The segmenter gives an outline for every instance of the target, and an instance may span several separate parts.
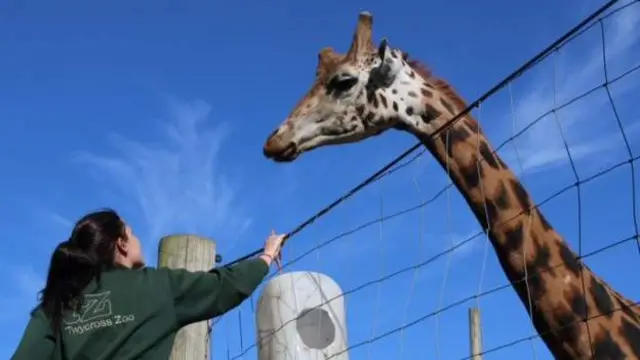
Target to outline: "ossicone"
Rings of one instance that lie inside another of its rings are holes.
[[[370,12],[364,11],[359,14],[358,21],[353,37],[352,43],[348,52],[347,55],[351,60],[376,50],[372,40],[372,35],[373,17]]]

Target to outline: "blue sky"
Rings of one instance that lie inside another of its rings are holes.
[[[370,10],[375,16],[374,33],[425,62],[454,85],[467,100],[473,100],[600,5],[604,1],[517,3],[505,1],[424,2],[409,0],[391,6],[382,1],[272,3],[240,0],[228,3],[147,1],[67,2],[6,1],[0,14],[0,161],[6,174],[0,181],[1,212],[5,249],[0,256],[0,300],[5,310],[0,315],[0,358],[8,358],[17,344],[42,283],[52,248],[67,237],[73,220],[90,210],[108,205],[119,210],[143,240],[150,263],[155,265],[158,238],[166,233],[193,232],[216,238],[222,256],[228,261],[258,248],[272,227],[284,233],[385,164],[415,142],[407,134],[391,133],[354,145],[324,149],[305,155],[292,165],[277,165],[264,160],[261,148],[267,135],[281,122],[312,81],[317,51],[325,46],[347,49],[359,10]],[[341,238],[297,262],[292,268],[319,271],[332,276],[345,291],[411,264],[418,263],[481,231],[457,192],[452,189],[421,209]],[[347,297],[349,343],[353,346],[456,301],[500,285],[506,281],[483,235],[426,266],[357,291]],[[550,115],[499,151],[539,202],[576,181],[562,141],[567,139],[579,178],[585,178],[629,158],[605,92],[600,90],[556,113],[561,130]],[[596,26],[487,102],[476,115],[496,146],[549,109],[603,82],[600,29]],[[439,360],[467,357],[467,307],[481,306],[485,351],[531,335],[533,330],[513,291],[509,288],[445,311],[403,331],[351,351],[351,359],[415,358],[417,351]],[[341,232],[428,199],[448,184],[443,172],[428,154],[365,190],[301,233],[286,246],[285,257],[291,259]],[[640,211],[632,196],[630,166],[624,166],[581,186],[581,249],[586,253],[634,235],[633,209]],[[604,22],[610,79],[639,64],[640,2]],[[214,334],[214,359],[238,356],[256,340],[251,301],[220,320]],[[627,278],[640,254],[636,243],[629,241],[587,259],[588,265],[630,298],[640,299],[640,290]],[[640,76],[638,70],[611,86],[618,113],[637,157],[640,113],[633,107]],[[578,246],[578,196],[574,188],[542,206],[549,219],[577,250]],[[511,359],[516,355],[540,359],[551,358],[543,344],[534,339],[485,355],[486,359]],[[256,358],[253,348],[243,358]]]

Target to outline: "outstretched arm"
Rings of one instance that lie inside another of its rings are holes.
[[[170,287],[172,293],[178,325],[183,326],[188,324],[205,320],[221,315],[238,306],[253,293],[268,273],[270,260],[267,256],[243,261],[231,267],[222,267],[209,272],[202,271],[192,272],[181,269],[175,269],[167,270]]]

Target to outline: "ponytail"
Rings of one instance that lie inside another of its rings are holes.
[[[90,256],[68,241],[64,241],[57,246],[52,254],[46,286],[42,291],[42,304],[44,312],[49,318],[54,329],[59,329],[61,325],[63,312],[69,310],[78,310],[81,305],[80,296],[82,291],[96,275],[96,262]]]
[[[124,234],[124,224],[118,215],[112,210],[106,210],[87,215],[78,221],[69,240],[62,242],[57,246],[52,254],[45,287],[41,292],[41,307],[51,323],[52,328],[56,333],[61,329],[63,316],[66,311],[78,311],[82,305],[82,292],[92,280],[100,281],[100,274],[102,270],[113,266],[115,246],[116,240]]]

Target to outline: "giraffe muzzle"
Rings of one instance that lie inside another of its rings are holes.
[[[290,142],[286,147],[270,146],[268,145],[264,147],[263,152],[265,157],[269,159],[273,160],[277,162],[290,162],[296,159],[299,154],[297,145],[293,142]]]

